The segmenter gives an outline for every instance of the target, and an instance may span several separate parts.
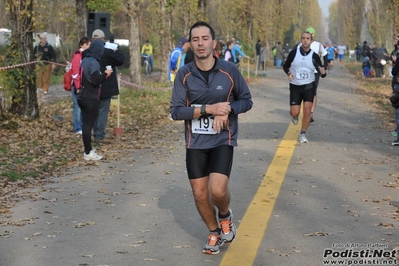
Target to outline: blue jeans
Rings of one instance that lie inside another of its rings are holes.
[[[256,56],[258,57],[258,70],[260,70],[261,66],[261,62],[262,64],[261,60],[261,56],[260,55]]]
[[[149,61],[151,72],[153,72],[153,56],[151,56],[153,55],[149,56]]]
[[[71,95],[73,102],[73,114],[72,118],[73,126],[73,132],[76,133],[80,131],[82,131],[82,117],[81,110],[78,104],[78,96],[75,92],[76,89],[73,84],[71,90]]]
[[[363,69],[364,75],[365,77],[369,77],[370,75],[370,68],[367,66],[366,65]]]
[[[100,99],[99,106],[99,112],[98,117],[94,125],[93,129],[93,133],[94,139],[99,140],[104,139],[105,137],[105,131],[107,124],[109,111],[110,109],[111,97],[103,99]]]
[[[281,67],[283,60],[281,59],[276,59],[276,68],[281,68]]]

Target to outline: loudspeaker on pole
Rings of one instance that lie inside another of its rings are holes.
[[[88,14],[87,31],[87,35],[90,39],[94,30],[99,29],[103,31],[105,35],[105,39],[109,39],[110,35],[110,13],[100,12],[89,12]]]

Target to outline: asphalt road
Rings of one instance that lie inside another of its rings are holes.
[[[174,138],[165,140],[164,147],[142,150],[132,150],[131,157],[118,162],[101,162],[83,169],[75,169],[47,185],[32,191],[32,196],[13,209],[12,222],[21,226],[9,225],[0,227],[0,266],[89,265],[149,265],[192,266],[213,265],[300,266],[327,265],[323,256],[329,254],[341,259],[345,250],[366,251],[399,249],[399,223],[398,162],[399,148],[390,146],[390,129],[380,130],[379,118],[355,90],[357,83],[338,63],[330,76],[321,80],[318,92],[319,102],[314,118],[307,134],[310,143],[298,144],[295,140],[300,128],[291,124],[288,112],[288,81],[282,70],[270,69],[261,81],[250,84],[255,107],[249,112],[240,116],[240,133],[239,145],[235,150],[233,169],[230,184],[232,209],[239,233],[237,239],[229,247],[223,246],[220,254],[212,256],[202,254],[202,248],[206,241],[208,232],[195,207],[185,169],[182,122],[173,122]],[[353,253],[344,258],[344,265],[362,265]],[[371,261],[370,253],[363,253]]]

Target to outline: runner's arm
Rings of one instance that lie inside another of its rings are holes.
[[[189,102],[188,95],[189,93],[183,83],[184,77],[187,73],[184,66],[181,70],[177,71],[175,79],[173,85],[172,94],[170,102],[170,113],[173,120],[192,120],[195,116],[199,118],[200,108],[196,107],[187,106]]]
[[[230,99],[231,113],[235,115],[249,111],[252,108],[253,104],[252,97],[248,86],[245,80],[245,79],[237,68],[235,68],[233,73],[235,86],[234,85],[233,92],[234,100]]]
[[[322,63],[319,55],[315,53],[313,53],[312,60],[316,69],[319,73],[322,78],[326,77],[327,73],[326,75],[325,69],[322,65]]]
[[[286,61],[284,62],[283,69],[285,73],[289,76],[291,74],[290,69],[291,64],[295,57],[297,49],[293,49],[288,55]]]
[[[327,54],[323,56],[324,68],[327,69],[328,67],[328,52]]]

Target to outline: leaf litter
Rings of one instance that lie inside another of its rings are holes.
[[[13,213],[9,210],[18,203],[28,199],[37,200],[39,192],[33,193],[24,189],[39,187],[51,183],[53,178],[61,176],[70,169],[97,167],[102,162],[96,162],[82,160],[83,146],[81,135],[77,135],[72,132],[72,103],[68,94],[64,94],[63,99],[57,96],[57,92],[50,93],[41,101],[39,97],[40,119],[30,120],[10,116],[5,119],[0,118],[0,226],[11,222],[2,222],[1,219],[10,218]],[[122,136],[118,137],[113,136],[113,130],[117,125],[117,107],[111,104],[106,135],[110,140],[109,144],[101,144],[92,143],[94,147],[101,154],[105,154],[103,161],[125,161],[130,159],[134,161],[131,154],[133,149],[165,148],[165,138],[173,139],[180,138],[181,124],[177,122],[172,122],[168,119],[170,92],[136,92],[135,93],[127,92],[125,99],[121,104],[120,125],[124,130]],[[98,193],[106,193],[103,189]],[[58,199],[52,199],[54,203]],[[168,145],[170,149],[175,148]],[[23,221],[14,224],[21,224]]]

